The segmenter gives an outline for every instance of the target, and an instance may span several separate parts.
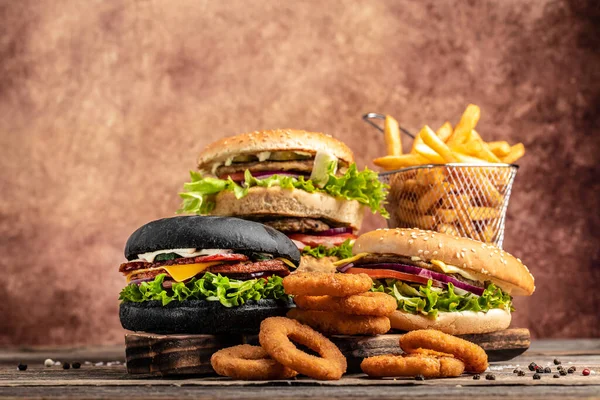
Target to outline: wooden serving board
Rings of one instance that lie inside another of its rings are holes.
[[[163,335],[143,333],[130,333],[125,336],[127,365],[127,369],[130,374],[173,375],[209,374],[213,373],[210,363],[210,357],[216,351],[222,348],[244,343],[258,344],[257,335],[243,336],[183,335]],[[337,345],[348,360],[348,373],[360,372],[360,363],[363,358],[376,355],[393,353],[398,354],[402,352],[399,346],[399,339],[402,334],[387,334],[373,337],[361,336],[332,336],[332,341]],[[481,346],[487,353],[490,361],[504,361],[509,360],[525,352],[530,347],[530,332],[526,329],[509,329],[488,334],[464,335],[458,336]]]

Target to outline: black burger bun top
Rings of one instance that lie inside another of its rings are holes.
[[[168,249],[194,248],[199,249],[229,249],[249,252],[265,253],[288,259],[296,265],[300,263],[301,254],[296,245],[284,234],[274,229],[259,223],[230,217],[204,216],[179,216],[152,221],[144,225],[135,231],[129,238],[125,247],[125,257],[130,261],[138,258],[138,254]]]

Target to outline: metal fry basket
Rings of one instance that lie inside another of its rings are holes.
[[[387,208],[390,215],[388,222],[389,228],[418,228],[467,237],[502,247],[504,235],[506,212],[518,166],[513,164],[458,164],[422,165],[385,172],[379,174],[380,180],[390,185]],[[370,124],[380,130],[382,129],[369,119],[385,117],[380,114],[370,113],[362,117]]]

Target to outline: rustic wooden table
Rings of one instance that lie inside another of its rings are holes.
[[[124,347],[65,349],[0,349],[0,398],[60,398],[65,397],[88,398],[117,398],[140,399],[169,398],[269,399],[318,397],[335,398],[417,398],[421,399],[486,398],[525,398],[529,400],[540,398],[600,398],[600,339],[585,340],[574,340],[534,341],[529,351],[511,361],[491,364],[489,373],[496,375],[496,380],[486,380],[483,373],[480,380],[473,380],[471,376],[448,379],[417,381],[412,379],[380,380],[369,379],[359,374],[346,376],[340,381],[320,382],[304,378],[290,381],[268,382],[241,382],[218,377],[152,378],[128,375],[124,365]],[[533,380],[527,365],[533,361],[542,366],[551,366],[553,373],[543,374],[541,380]],[[81,362],[81,369],[63,370],[61,366],[46,367],[42,364],[47,357],[62,362]],[[576,366],[576,372],[559,378],[553,378],[557,367],[552,363],[555,358],[561,359],[563,367]],[[518,364],[527,373],[521,378],[512,372]],[[18,362],[28,364],[27,371],[17,371]],[[589,368],[595,372],[588,376],[581,375],[584,368]]]

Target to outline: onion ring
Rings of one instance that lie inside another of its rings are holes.
[[[311,327],[325,334],[332,335],[375,335],[387,333],[391,328],[389,317],[377,316],[362,316],[342,314],[335,312],[307,310],[303,310],[296,308],[288,311],[287,316]]]
[[[297,372],[282,365],[269,357],[269,355],[264,349],[259,346],[253,346],[245,344],[222,349],[214,353],[211,358],[211,365],[217,374],[243,380],[261,380],[288,379],[296,376]]]
[[[409,332],[401,336],[399,342],[402,349],[405,353],[427,352],[427,350],[449,354],[464,362],[466,371],[473,373],[481,373],[485,371],[488,366],[488,357],[484,350],[479,346],[475,344],[451,335],[436,330],[429,329],[425,330],[417,330]]]
[[[320,272],[300,272],[288,276],[283,279],[283,283],[286,294],[315,296],[328,295],[336,297],[345,297],[366,292],[370,290],[373,283],[371,278],[365,274],[348,274]]]
[[[371,377],[388,377],[411,376],[422,375],[427,378],[435,378],[456,377],[461,375],[465,369],[465,365],[461,360],[451,357],[439,357],[416,355],[380,355],[363,359],[361,366],[362,371]]]
[[[298,307],[304,309],[321,311],[338,312],[354,315],[375,316],[388,316],[397,310],[397,302],[394,297],[384,293],[378,292],[366,292],[348,297],[316,296],[295,296],[294,301]]]
[[[346,359],[336,345],[320,333],[307,326],[302,324],[297,321],[283,317],[270,317],[261,322],[259,341],[264,350],[274,359],[281,364],[295,371],[313,378],[323,380],[338,380],[346,372],[347,366]],[[291,340],[303,345],[318,353],[322,357],[317,357],[306,353],[298,349]]]

